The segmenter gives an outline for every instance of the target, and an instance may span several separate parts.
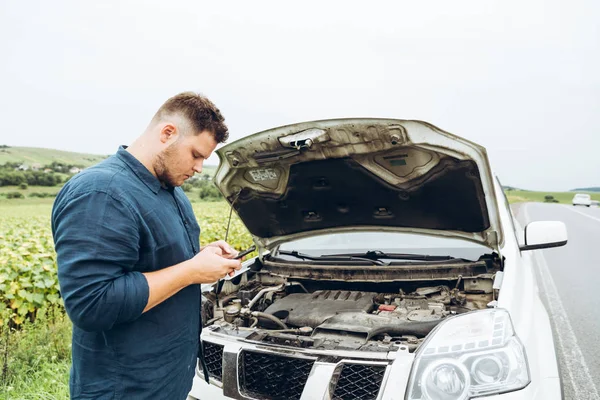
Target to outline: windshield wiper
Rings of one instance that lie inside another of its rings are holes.
[[[379,250],[372,250],[362,253],[351,253],[335,254],[327,255],[327,257],[339,257],[343,256],[356,257],[360,257],[374,260],[387,259],[409,260],[422,261],[441,261],[456,260],[457,258],[451,256],[431,255],[412,254],[404,253],[386,253]]]
[[[357,255],[351,254],[329,255],[313,256],[295,251],[278,250],[277,254],[285,255],[306,260],[317,261],[365,261],[377,265],[389,265],[389,263],[385,261],[380,260],[377,258],[372,258],[365,256],[362,253]]]

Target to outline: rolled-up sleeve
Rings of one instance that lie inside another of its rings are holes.
[[[139,233],[135,214],[128,205],[107,193],[99,191],[93,191],[70,199],[56,207],[53,213],[53,229],[58,265],[58,273],[61,292],[66,310],[73,324],[86,331],[105,331],[117,324],[134,320],[141,315],[148,301],[149,289],[147,281],[141,272],[132,270],[138,260],[139,254]]]

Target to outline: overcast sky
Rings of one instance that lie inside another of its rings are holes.
[[[125,1],[34,1],[0,0],[0,144],[42,147],[103,154],[114,154],[119,144],[129,144],[143,131],[153,114],[166,98],[185,89],[203,92],[223,111],[233,140],[272,127],[309,120],[344,117],[382,117],[425,120],[445,130],[486,146],[494,167],[504,184],[539,190],[567,190],[575,187],[600,185],[600,4],[596,1],[465,1],[347,2],[303,1],[292,7],[288,2]],[[209,163],[219,162],[215,155]]]

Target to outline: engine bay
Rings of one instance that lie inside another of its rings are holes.
[[[352,274],[353,266],[336,265],[336,269],[344,279],[332,279],[331,268],[323,267],[285,265],[277,262],[256,259],[251,269],[231,280],[222,281],[203,294],[202,318],[205,329],[235,338],[258,343],[268,343],[294,347],[330,350],[391,351],[401,348],[414,352],[425,338],[441,321],[454,315],[493,306],[499,294],[494,281],[502,273],[500,260],[495,253],[484,256],[476,262],[463,261],[444,265],[408,264],[400,268],[377,269],[364,266],[361,270],[370,269],[369,274],[377,275],[377,279],[371,279],[363,273]],[[328,268],[328,273],[315,273],[321,268]]]

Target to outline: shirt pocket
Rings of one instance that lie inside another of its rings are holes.
[[[165,213],[160,213],[155,210],[151,210],[143,216],[143,222],[140,234],[140,246],[139,269],[145,271],[152,271],[162,269],[179,263],[188,259],[190,255],[189,250],[190,246],[186,231],[183,226],[178,215],[174,215],[170,217]]]
[[[179,216],[170,215],[166,213],[155,210],[151,210],[143,215],[142,216],[142,220],[140,236],[145,243],[145,244],[155,248],[169,245],[173,241],[175,232],[179,226],[179,221],[172,221]]]

